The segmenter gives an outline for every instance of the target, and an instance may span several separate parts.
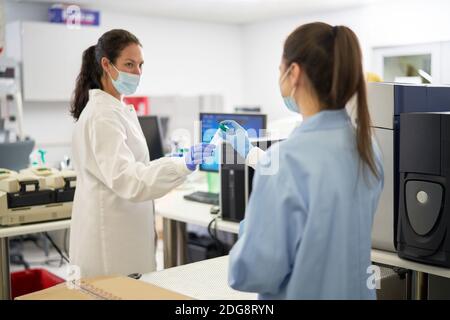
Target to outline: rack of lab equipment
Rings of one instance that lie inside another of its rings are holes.
[[[429,113],[436,112],[450,112],[450,86],[418,85],[414,85],[391,83],[368,83],[368,102],[374,135],[382,153],[384,172],[384,187],[380,197],[379,204],[374,219],[372,234],[372,248],[377,249],[397,252],[398,232],[399,228],[398,221],[400,201],[404,201],[400,196],[400,152],[402,148],[400,138],[401,127],[400,120],[400,115],[419,112]],[[437,143],[430,138],[427,143]]]
[[[0,169],[0,225],[6,226],[69,218],[71,217],[72,206],[76,185],[76,177],[74,172],[70,170],[64,170],[60,171],[44,167],[38,167],[21,170],[17,172],[6,169]]]
[[[28,166],[28,162],[29,156],[35,144],[33,140],[25,137],[23,126],[23,108],[20,81],[20,70],[18,62],[1,56],[0,61],[0,169],[2,167],[14,170],[19,170]]]

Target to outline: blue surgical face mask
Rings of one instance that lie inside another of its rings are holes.
[[[288,96],[283,96],[283,100],[285,105],[289,110],[293,112],[300,113],[300,109],[295,100],[294,96],[296,88],[294,87],[292,90],[290,95]],[[291,69],[291,66],[290,66],[280,80],[280,92],[281,90],[281,85],[286,78],[289,73]]]
[[[140,75],[119,71],[111,62],[111,65],[115,68],[118,73],[118,76],[116,80],[115,80],[110,76],[113,85],[117,91],[121,94],[126,95],[130,95],[135,93],[139,84],[140,80]]]

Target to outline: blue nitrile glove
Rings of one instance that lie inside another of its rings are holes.
[[[196,169],[197,165],[205,163],[207,157],[212,157],[212,156],[215,149],[215,145],[204,143],[199,143],[201,144],[197,144],[190,147],[189,151],[185,153],[185,159],[186,165],[189,170],[193,171]]]
[[[230,144],[236,151],[240,156],[246,159],[249,152],[254,146],[249,142],[248,134],[244,128],[235,121],[231,120],[225,120],[220,123],[229,129],[225,132],[221,130],[220,131],[222,139]]]

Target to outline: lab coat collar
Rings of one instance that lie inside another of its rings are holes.
[[[124,107],[125,105],[124,103],[108,93],[100,89],[90,89],[89,92],[89,99],[100,99],[106,102],[110,103],[119,107]]]
[[[335,129],[343,127],[348,125],[351,121],[349,116],[345,108],[338,110],[324,110],[314,115],[303,120],[303,122],[295,129],[293,133],[300,132],[312,131],[321,130]]]

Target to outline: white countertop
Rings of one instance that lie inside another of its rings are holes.
[[[228,256],[216,258],[171,268],[143,275],[141,280],[158,286],[190,297],[194,299],[205,300],[252,300],[257,299],[257,294],[237,291],[229,287],[227,282],[228,272]],[[450,269],[448,269],[421,264],[399,258],[396,253],[387,252],[378,250],[372,250],[372,262],[405,268],[445,277],[450,278]]]
[[[450,268],[446,268],[429,265],[403,259],[398,256],[397,253],[380,250],[372,249],[371,258],[373,262],[381,264],[403,268],[426,273],[443,277],[450,278]]]
[[[0,226],[0,238],[17,236],[22,235],[43,232],[58,230],[70,228],[70,224],[71,220],[69,219],[62,220],[50,221],[45,222],[26,224],[25,225],[11,226],[3,227],[5,226]]]
[[[210,213],[211,205],[186,200],[182,197],[195,191],[206,191],[206,183],[198,183],[196,184],[186,184],[172,191],[165,196],[155,201],[155,213],[161,217],[174,220],[206,227],[215,216]],[[217,222],[217,229],[223,231],[237,234],[239,231],[239,223],[227,221],[224,221],[219,218]]]
[[[257,298],[257,294],[237,291],[228,286],[227,278],[228,276],[228,256],[221,257],[175,267],[152,273],[146,274],[141,277],[142,281],[162,287],[196,299],[205,300],[253,300]]]

